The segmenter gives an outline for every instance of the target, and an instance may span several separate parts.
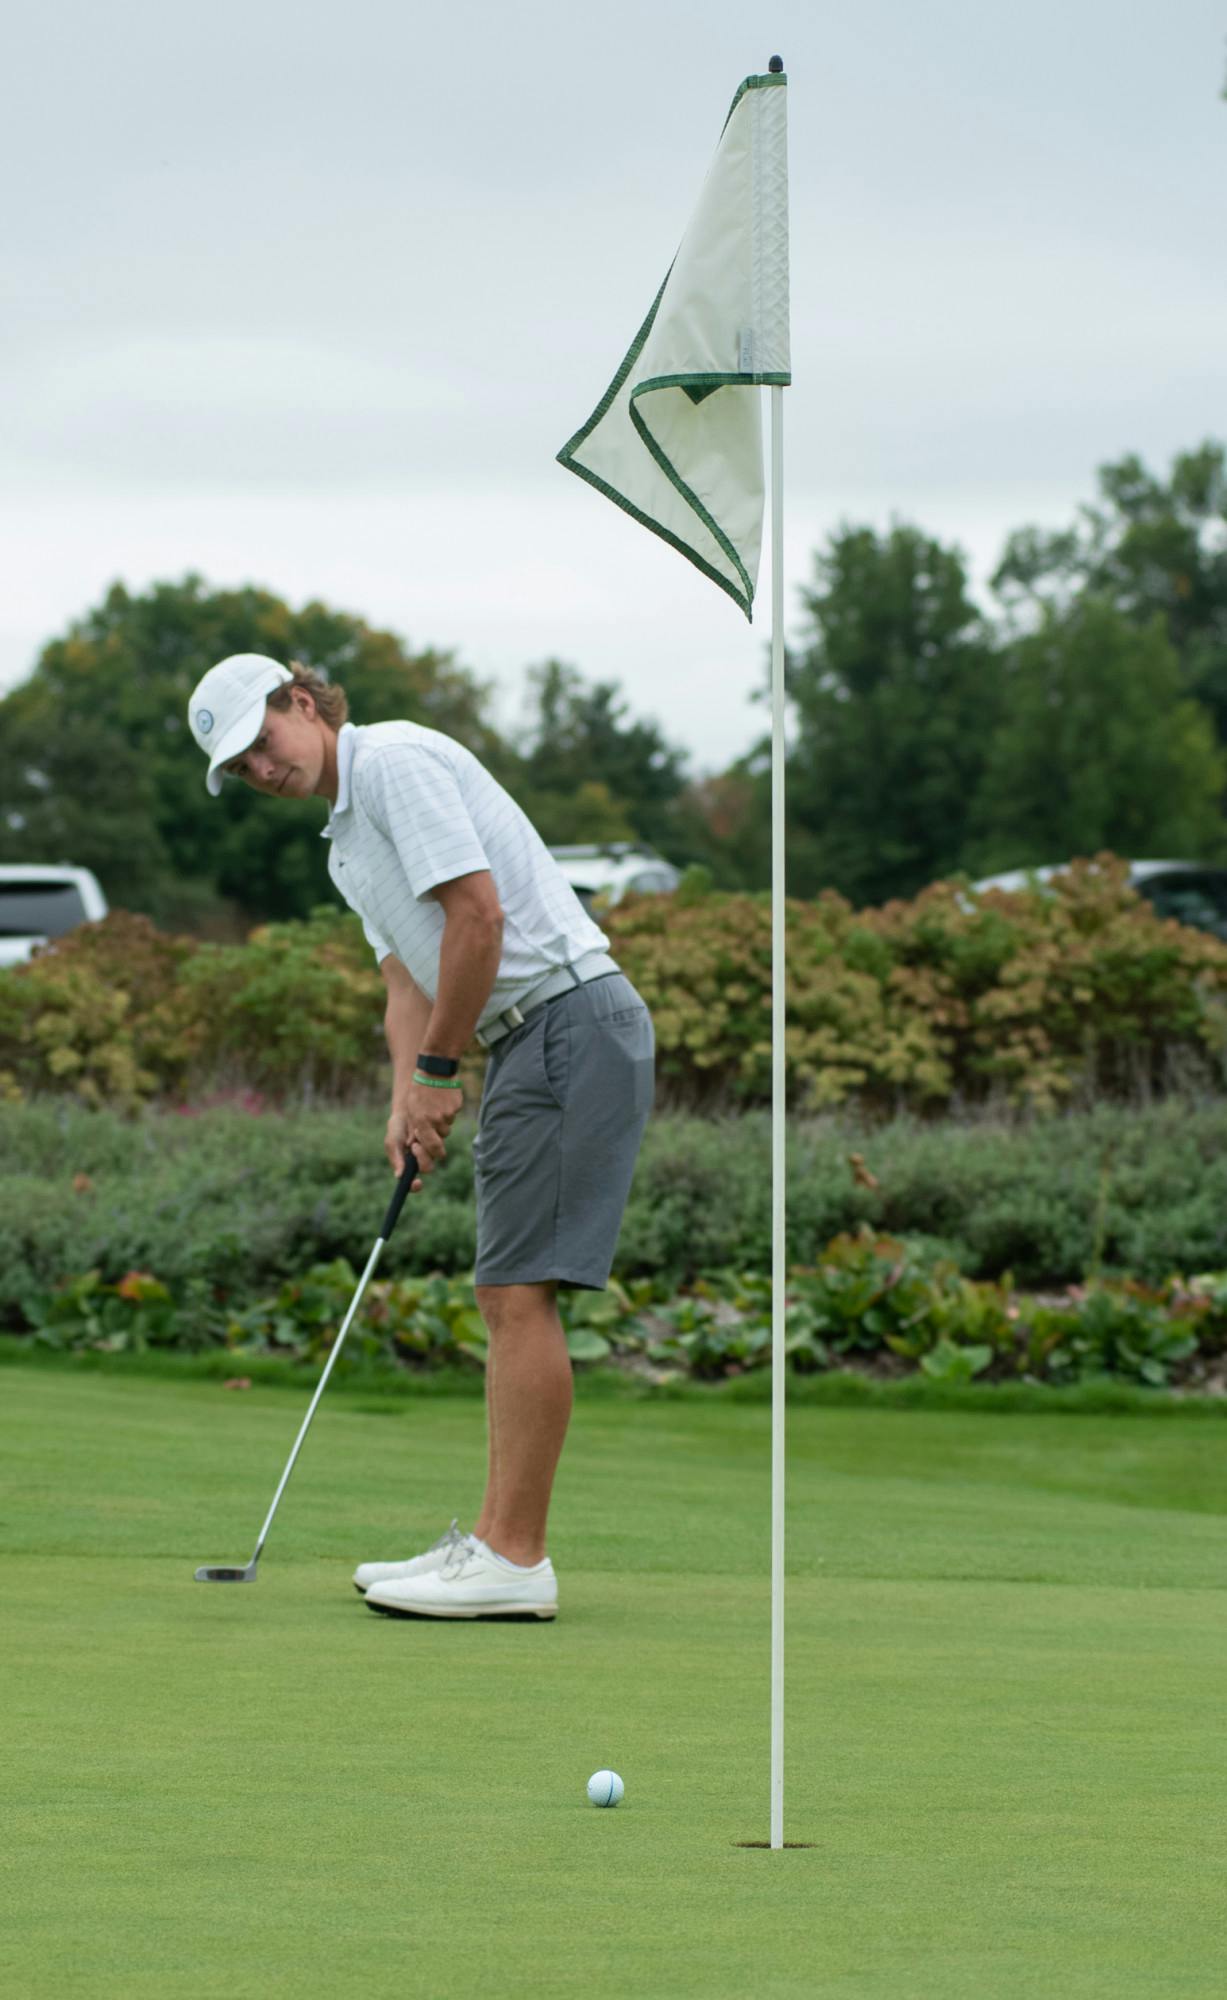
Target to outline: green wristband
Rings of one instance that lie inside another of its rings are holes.
[[[463,1090],[463,1084],[458,1080],[445,1080],[428,1076],[422,1072],[415,1070],[412,1081],[416,1084],[442,1089]]]

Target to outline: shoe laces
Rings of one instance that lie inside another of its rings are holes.
[[[449,1549],[449,1560],[454,1553],[455,1545],[461,1543],[467,1543],[468,1537],[460,1532],[458,1528],[458,1518],[454,1517],[446,1533],[431,1546],[430,1554],[442,1549]]]
[[[462,1573],[467,1563],[477,1552],[472,1535],[458,1535],[453,1546],[450,1550],[442,1568],[441,1577],[447,1580],[454,1580]]]

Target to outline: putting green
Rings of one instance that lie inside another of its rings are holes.
[[[253,1587],[197,1586],[196,1563],[247,1560],[306,1396],[8,1367],[3,1372],[0,1622],[5,1838],[0,1867],[0,1987],[7,1996],[441,1996],[817,1996],[829,2000],[1153,2000],[1223,1994],[1227,1441],[1222,1425],[1187,1421],[798,1409],[790,1417],[786,1838],[813,1846],[777,1854],[737,1845],[768,1836],[768,1409],[719,1401],[637,1404],[580,1397],[557,1492],[553,1545],[563,1608],[555,1626],[433,1625],[375,1617],[347,1580],[357,1559],[405,1553],[475,1506],[485,1452],[479,1403],[339,1394],[322,1406]],[[604,1764],[624,1775],[626,1803],[602,1813],[584,1799],[587,1775]]]

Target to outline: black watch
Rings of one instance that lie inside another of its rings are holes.
[[[454,1078],[458,1073],[460,1065],[458,1060],[429,1054],[419,1054],[416,1065],[424,1074],[442,1078]]]

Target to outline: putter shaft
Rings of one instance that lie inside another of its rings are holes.
[[[420,1167],[410,1148],[407,1161],[391,1200],[380,1236],[376,1240],[303,1421],[261,1530],[250,1562],[242,1570],[231,1566],[202,1566],[195,1571],[195,1580],[218,1582],[254,1581],[257,1565],[277,1509],[319,1402],[369,1280]]]

